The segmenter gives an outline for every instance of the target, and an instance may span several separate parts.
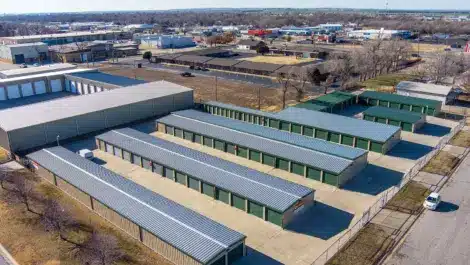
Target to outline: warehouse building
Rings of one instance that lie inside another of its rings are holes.
[[[360,104],[371,106],[379,106],[403,110],[427,115],[436,116],[440,113],[442,104],[440,101],[433,100],[420,98],[387,93],[372,91],[366,91],[359,95],[358,100]]]
[[[458,95],[452,88],[451,86],[438,85],[434,84],[430,84],[415,82],[406,81],[402,81],[396,85],[396,91],[398,95],[414,97],[432,100],[440,101],[443,105],[454,102]]]
[[[400,128],[393,126],[375,123],[342,116],[299,108],[288,108],[278,113],[270,113],[213,101],[203,103],[200,107],[205,111],[214,114],[244,121],[277,129],[321,139],[384,154],[390,150],[394,145],[400,141]]]
[[[65,81],[66,91],[78,94],[89,94],[104,91],[111,89],[136,85],[147,83],[145,80],[134,79],[122,76],[118,76],[100,72],[98,71],[88,71],[86,72],[71,73],[65,75]]]
[[[294,145],[285,141],[273,140],[276,136],[268,138],[211,123],[211,118],[218,119],[225,119],[208,114],[192,110],[175,113],[157,120],[158,131],[165,133],[196,143],[203,145],[241,157],[290,172],[298,175],[338,187],[342,186],[364,168],[367,164],[367,155],[360,156],[355,160],[348,159],[308,148],[300,145]],[[322,149],[326,151],[326,146],[335,144],[318,144],[318,149]],[[205,115],[209,117],[201,117],[204,121],[199,120],[196,118]],[[247,126],[254,126],[256,125],[243,124]],[[231,120],[226,119],[228,125]],[[310,146],[316,147],[313,142]],[[233,119],[232,122],[238,122]]]
[[[378,106],[375,106],[370,108],[363,112],[363,119],[366,120],[400,127],[404,131],[414,132],[420,128],[425,124],[426,120],[425,115],[406,111]]]
[[[16,64],[32,63],[36,63],[36,62],[40,63],[48,59],[48,48],[46,44],[41,42],[36,43],[16,44],[4,45],[0,45],[0,61]]]
[[[193,106],[193,90],[179,85],[163,81],[159,81],[86,95],[74,97],[69,97],[0,111],[0,143],[2,147],[12,153],[21,152],[61,140],[66,139],[120,125],[166,114],[173,111],[189,108]]]
[[[52,34],[35,35],[23,36],[14,36],[0,37],[0,44],[6,45],[17,44],[21,44],[42,42],[48,45],[60,45],[79,42],[101,40],[111,40],[132,39],[132,34],[121,31],[84,31],[82,32],[72,32]]]
[[[245,254],[245,236],[214,221],[180,205],[90,161],[62,147],[55,147],[38,151],[26,156],[31,160],[37,174],[77,200],[134,238],[175,264],[182,265],[228,265],[233,263]]]
[[[128,128],[108,132],[96,137],[97,145],[101,150],[115,155],[136,165],[140,166],[192,189],[271,223],[284,227],[301,212],[314,204],[314,191],[306,187],[278,178],[260,172],[171,142]]]

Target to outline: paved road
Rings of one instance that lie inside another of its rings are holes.
[[[470,156],[467,156],[459,168],[446,185],[440,192],[443,198],[443,202],[436,212],[426,211],[411,230],[404,243],[398,250],[385,264],[390,265],[464,265],[470,264],[470,173]]]

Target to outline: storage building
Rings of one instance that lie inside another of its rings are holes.
[[[451,86],[438,85],[434,84],[430,84],[415,82],[403,81],[396,85],[396,91],[398,95],[415,97],[420,98],[433,100],[440,101],[444,105],[452,102],[456,99],[458,94],[453,90]]]
[[[316,103],[318,102],[312,103],[314,102],[303,102],[290,107],[289,108],[293,107],[298,108],[302,108],[314,111],[329,112],[331,113],[332,112],[332,108],[328,105],[321,103]]]
[[[388,124],[401,127],[405,131],[414,132],[420,128],[425,124],[426,120],[425,115],[402,110],[383,107],[375,106],[370,108],[363,112],[363,119],[365,120],[372,121],[385,124]]]
[[[379,106],[397,109],[428,115],[435,116],[439,114],[441,110],[442,103],[440,101],[400,95],[373,91],[366,91],[359,95],[359,103],[370,106]]]
[[[98,71],[89,71],[87,72],[83,72],[67,74],[65,76],[65,85],[68,91],[78,94],[89,94],[103,91],[116,88],[123,87],[132,86],[147,83],[145,80],[134,79],[122,76],[118,76],[100,72]]]
[[[69,97],[0,111],[0,143],[3,148],[13,153],[24,151],[61,140],[148,118],[166,114],[173,111],[189,108],[193,106],[193,90],[179,85],[163,81],[159,81],[92,94],[75,97]]]
[[[130,162],[152,171],[194,190],[279,226],[284,227],[298,214],[314,203],[314,191],[306,187],[278,178],[260,172],[168,141],[163,140],[129,128],[125,128],[108,132],[96,137],[97,144],[101,150],[113,154]]]
[[[0,71],[0,77],[1,79],[21,77],[24,76],[34,75],[53,72],[63,71],[68,70],[75,69],[78,67],[75,65],[64,63],[58,63],[56,64],[50,64],[42,66],[13,69],[8,70]]]
[[[338,91],[333,92],[308,101],[308,103],[315,104],[322,106],[328,106],[328,112],[332,112],[337,113],[347,108],[347,107],[356,103],[356,95],[350,93]]]
[[[35,63],[40,63],[44,61],[48,60],[48,48],[46,44],[41,42],[35,43],[18,44],[2,45],[0,43],[0,61],[6,62],[14,64]]]
[[[400,128],[398,127],[361,120],[323,112],[313,111],[301,108],[288,108],[281,112],[277,113],[270,113],[213,101],[209,101],[202,104],[201,106],[203,110],[210,113],[244,121],[286,131],[330,141],[363,149],[381,153],[387,153],[394,145],[400,141]]]
[[[98,165],[62,147],[55,147],[48,149],[43,149],[27,156],[33,163],[35,170],[39,175],[95,212],[134,238],[175,264],[184,265],[198,265],[202,264],[221,265],[232,264],[246,253],[244,244],[245,236],[214,221],[176,203]]]

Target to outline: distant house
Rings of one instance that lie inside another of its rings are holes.
[[[261,41],[249,39],[247,40],[240,40],[238,44],[237,45],[237,49],[242,50],[256,50],[258,47],[265,46],[267,45],[262,41]]]

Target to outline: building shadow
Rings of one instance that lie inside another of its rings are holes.
[[[101,166],[106,164],[107,162],[99,158],[95,157],[92,159],[90,160],[96,164],[100,165]]]
[[[369,108],[369,106],[367,106],[356,104],[358,105],[355,105],[349,106],[339,112],[338,114],[343,116],[352,117],[354,118],[357,115],[363,112]]]
[[[435,211],[438,212],[442,212],[444,213],[449,212],[453,212],[458,210],[459,208],[459,206],[455,204],[448,202],[442,201],[438,206]]]
[[[415,132],[415,133],[420,134],[438,137],[441,137],[447,134],[451,131],[451,128],[448,127],[435,124],[425,123],[422,127]]]
[[[311,236],[326,240],[347,229],[354,216],[354,215],[345,211],[341,210],[320,202],[316,202],[314,206],[306,210],[295,218],[291,223],[287,225],[286,230]]]
[[[357,192],[372,195],[377,195],[390,188],[390,187],[398,185],[401,181],[404,175],[404,173],[386,168],[382,167],[372,164],[368,164],[364,170],[363,170],[344,185],[342,189]]]
[[[398,144],[393,147],[387,154],[387,155],[395,157],[403,158],[412,160],[416,160],[424,156],[429,153],[433,150],[433,147],[426,145],[416,143],[407,141],[405,140],[401,140]]]
[[[282,265],[285,263],[282,263],[248,246],[246,246],[246,256],[240,259],[233,263],[231,264],[234,265]]]
[[[148,121],[131,126],[131,128],[141,132],[144,133],[148,134],[152,133],[156,131],[156,124],[155,119]]]

